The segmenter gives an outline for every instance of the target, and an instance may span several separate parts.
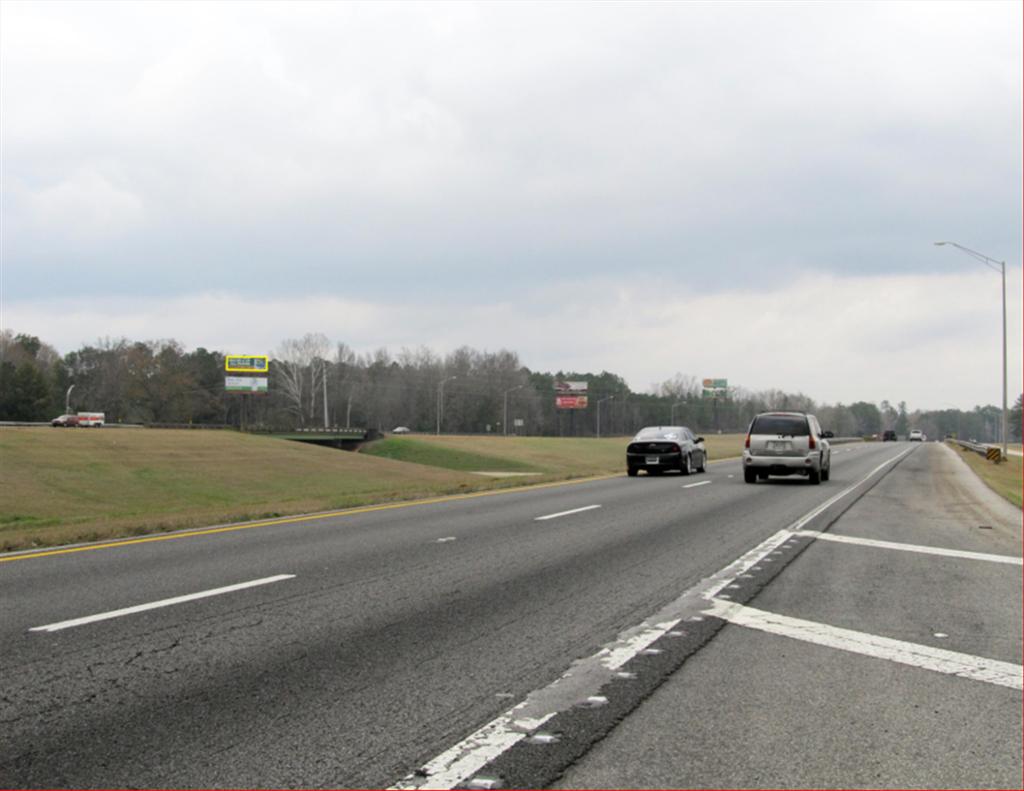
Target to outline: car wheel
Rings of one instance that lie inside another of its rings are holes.
[[[699,473],[705,473],[707,466],[707,453],[705,452],[701,454],[701,464],[695,469]]]
[[[756,483],[757,475],[753,470],[747,469],[744,472],[744,479],[746,483],[751,484]]]
[[[821,470],[821,481],[828,481],[830,478],[830,460],[829,465]]]
[[[821,473],[817,470],[811,469],[809,472],[809,480],[810,484],[814,485],[818,485],[821,483],[822,477]]]
[[[636,477],[638,474],[638,469],[634,467],[627,467],[627,475],[630,477]]]
[[[691,459],[689,454],[687,454],[682,457],[680,464],[680,470],[683,476],[687,476],[691,474]]]

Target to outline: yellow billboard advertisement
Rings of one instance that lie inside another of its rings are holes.
[[[264,373],[268,371],[269,365],[269,357],[266,355],[227,355],[225,359],[225,370],[229,372]]]

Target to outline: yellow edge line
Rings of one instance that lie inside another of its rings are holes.
[[[570,485],[621,477],[621,472],[567,481],[563,481],[455,495],[449,495],[405,502],[375,505],[309,515],[299,515],[291,517],[170,533],[96,544],[55,549],[0,557],[0,563],[122,547],[132,545],[230,532],[262,527],[358,515],[372,512],[463,500],[502,494],[513,494],[526,491]]]

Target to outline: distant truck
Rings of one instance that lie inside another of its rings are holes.
[[[80,412],[75,415],[67,414],[59,416],[51,421],[52,427],[102,427],[105,423],[105,413],[97,412]]]

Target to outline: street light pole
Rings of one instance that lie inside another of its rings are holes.
[[[503,423],[503,430],[504,436],[508,437],[508,394],[522,388],[525,386],[521,384],[504,391],[504,400]]]
[[[934,242],[936,246],[942,246],[948,244],[975,258],[990,268],[1001,273],[1002,285],[1002,405],[1002,459],[1008,458],[1007,452],[1008,448],[1007,425],[1007,332],[1006,309],[1006,261],[998,261],[957,243],[949,241]]]
[[[65,414],[70,414],[70,396],[71,392],[74,388],[75,384],[71,384],[66,392],[65,407]]]
[[[675,425],[675,408],[680,405],[684,403],[683,401],[678,401],[671,405],[671,410],[670,421],[671,425]]]
[[[596,435],[599,439],[601,435],[601,404],[606,401],[614,400],[614,394],[603,399],[600,399],[597,403],[597,430]]]
[[[443,410],[443,396],[444,386],[446,382],[456,379],[458,377],[454,375],[441,380],[438,387],[437,410],[436,435],[440,435]]]

